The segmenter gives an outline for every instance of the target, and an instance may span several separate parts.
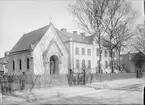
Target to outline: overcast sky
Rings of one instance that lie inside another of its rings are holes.
[[[70,32],[74,31],[75,30],[79,31],[78,30],[73,18],[69,12],[67,10],[69,4],[72,4],[76,2],[75,0],[0,0],[0,57],[2,57],[4,56],[4,52],[7,51],[11,50],[12,48],[17,42],[24,33],[27,33],[36,29],[44,26],[49,24],[49,18],[51,15],[52,19],[53,20],[51,20],[54,26],[59,29],[64,28],[65,28]],[[139,12],[139,16],[136,22],[136,24],[142,24],[144,20],[144,5],[143,1],[145,0],[131,0],[133,4],[133,7]]]

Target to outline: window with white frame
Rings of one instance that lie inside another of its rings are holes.
[[[96,50],[96,56],[99,56],[100,51],[98,47]]]
[[[107,69],[108,65],[108,62],[106,60],[105,62],[105,66]]]
[[[79,60],[77,58],[76,63],[76,68],[79,68]]]
[[[82,48],[82,55],[85,55],[85,48]]]
[[[86,68],[85,61],[86,60],[82,60],[82,68]]]
[[[104,52],[104,56],[107,57],[108,55],[106,49]]]
[[[113,57],[115,57],[115,52],[113,52]]]
[[[87,51],[87,55],[90,56],[91,56],[91,50],[89,48]]]
[[[76,46],[75,51],[76,55],[79,55],[79,48],[77,47]]]
[[[88,68],[91,68],[91,60],[88,60]]]

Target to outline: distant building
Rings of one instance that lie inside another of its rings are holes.
[[[120,58],[121,65],[125,67],[124,68],[126,69],[126,72],[136,72],[137,69],[140,69],[145,72],[145,54],[141,53],[143,52],[137,52],[139,53],[134,53],[122,54]]]
[[[2,58],[0,58],[0,75],[5,74],[7,71],[8,73],[8,58],[9,52],[5,52],[5,56]]]

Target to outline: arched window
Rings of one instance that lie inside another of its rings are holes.
[[[30,67],[30,62],[28,57],[27,59],[27,69],[31,68]]]
[[[21,71],[22,67],[22,60],[20,58],[19,63],[19,68]]]
[[[113,52],[113,57],[115,57],[115,52]]]
[[[76,63],[76,68],[79,68],[79,60],[77,58]]]
[[[104,56],[107,57],[107,51],[105,49],[104,54],[105,52]]]
[[[15,69],[15,61],[13,59],[12,63],[13,67],[13,72]]]
[[[91,68],[91,60],[88,60],[88,68]]]
[[[105,62],[105,66],[107,69],[108,65],[108,62],[106,60]]]
[[[99,48],[97,48],[96,55],[99,56],[100,52]]]
[[[82,60],[82,68],[85,68],[85,60]]]

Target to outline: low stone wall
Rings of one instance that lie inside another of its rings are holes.
[[[51,75],[53,76],[47,75],[41,75],[43,76],[39,76],[35,77],[35,87],[39,88],[42,87],[57,86],[63,86],[68,85],[68,79],[67,75]],[[92,74],[90,78],[90,75],[88,78],[87,76],[86,84],[89,83],[91,82],[89,81],[96,82],[111,81],[111,80],[124,79],[134,78],[138,77],[136,75],[136,73],[113,73],[113,74],[111,73],[109,74]],[[144,77],[145,76],[145,72],[143,72]]]
[[[132,78],[136,78],[136,73],[112,73],[114,74],[110,73],[112,74],[92,74],[92,82],[99,82],[108,81],[120,79],[127,79]],[[144,74],[145,76],[145,73]]]

